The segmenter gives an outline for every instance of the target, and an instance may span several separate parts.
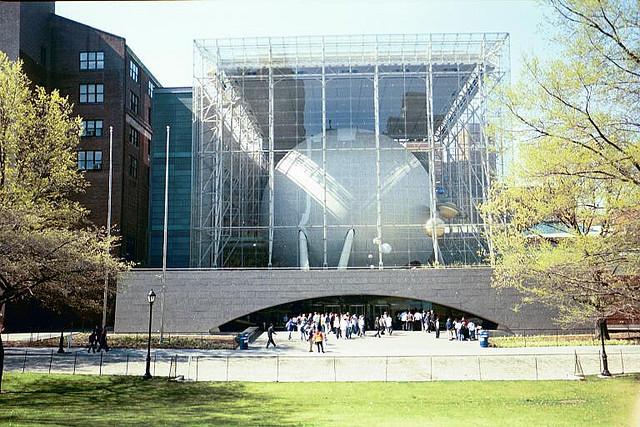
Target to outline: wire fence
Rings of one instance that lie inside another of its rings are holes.
[[[562,329],[541,329],[513,329],[506,333],[498,333],[497,336],[509,342],[509,347],[534,347],[547,346],[587,345],[598,346],[601,344],[599,334],[595,332],[594,328]],[[626,342],[632,344],[640,343],[640,326],[634,325],[615,325],[609,327],[609,331],[610,339],[616,341],[615,343],[620,344]],[[611,340],[605,340],[606,343]]]
[[[213,348],[211,344],[215,341],[221,342],[225,340],[233,344],[233,338],[239,333],[217,333],[213,335],[206,333],[182,332],[165,332],[161,341],[159,332],[151,335],[152,343],[156,344],[164,342],[169,348],[174,340],[179,340],[181,345],[180,348],[188,348],[191,344],[196,348]],[[9,347],[41,347],[54,345],[58,345],[61,332],[48,332],[2,333],[3,342]],[[134,343],[143,342],[145,348],[148,337],[148,332],[133,332],[127,332],[109,333],[108,338],[110,342],[114,339],[118,347],[131,347]],[[63,332],[64,338],[64,346],[67,348],[78,345],[77,340],[79,336],[84,336],[84,341],[93,330],[75,330],[72,332]]]
[[[330,382],[353,381],[427,381],[450,380],[538,380],[573,379],[585,375],[596,375],[602,371],[601,352],[578,352],[558,354],[508,354],[404,356],[331,356],[323,354],[315,354],[307,356],[214,356],[167,354],[155,352],[151,359],[151,374],[156,377],[177,378],[194,381],[303,382],[309,381]],[[129,352],[89,353],[78,351],[59,354],[55,351],[37,351],[26,349],[22,352],[8,351],[5,358],[5,370],[10,372],[109,375],[127,375],[142,376],[145,372],[146,356],[140,352]],[[619,374],[640,372],[640,352],[617,348],[607,351],[609,370],[612,374]]]

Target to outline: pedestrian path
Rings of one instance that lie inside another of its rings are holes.
[[[576,379],[576,374],[595,375],[601,371],[599,347],[481,348],[477,341],[471,342],[450,341],[443,337],[437,340],[433,334],[396,331],[392,336],[356,338],[350,340],[338,339],[330,335],[324,353],[309,352],[309,344],[293,333],[290,341],[287,333],[279,333],[275,336],[278,347],[266,349],[266,336],[261,336],[246,350],[199,350],[165,349],[152,350],[152,375],[168,377],[181,375],[185,378],[202,381],[408,381],[455,380],[509,380]],[[94,354],[78,348],[59,356],[54,348],[9,348],[5,361],[7,371],[107,375],[142,375],[145,369],[146,351],[121,349]],[[640,346],[608,346],[609,370],[614,374],[640,371]]]
[[[478,341],[450,341],[444,333],[436,340],[435,333],[394,331],[392,335],[384,335],[379,338],[373,337],[373,332],[368,332],[365,338],[355,337],[351,339],[336,339],[333,334],[328,334],[328,341],[325,345],[326,354],[345,356],[417,356],[440,355],[498,355],[521,354],[553,354],[596,353],[600,350],[600,346],[569,346],[547,347],[481,348]],[[250,345],[248,353],[263,355],[273,354],[303,356],[309,353],[309,343],[301,340],[299,332],[292,332],[290,341],[288,332],[279,332],[275,337],[277,348],[266,349],[267,336],[263,334]],[[625,352],[636,352],[640,354],[640,346],[635,345],[627,346],[607,346],[614,352],[623,347]]]

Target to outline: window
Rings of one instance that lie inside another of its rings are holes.
[[[137,114],[138,113],[139,103],[139,99],[137,95],[132,92],[130,94],[130,107],[131,111]]]
[[[136,147],[139,147],[139,132],[132,127],[130,127],[129,130],[129,142]]]
[[[91,51],[89,52],[80,52],[80,70],[89,70],[104,69],[104,52],[100,51]]]
[[[83,130],[82,137],[99,137],[103,135],[103,120],[86,120],[82,122],[83,124]]]
[[[102,151],[78,151],[78,160],[77,158],[78,169],[83,170],[102,170]]]
[[[153,96],[153,92],[155,88],[155,86],[151,80],[148,83],[148,94],[151,99]]]
[[[136,82],[138,82],[138,74],[139,70],[137,65],[134,61],[130,61],[130,77]]]
[[[104,84],[80,84],[80,103],[102,103],[104,100]]]
[[[130,155],[129,158],[129,176],[133,178],[137,178],[138,174],[138,163],[137,159]]]

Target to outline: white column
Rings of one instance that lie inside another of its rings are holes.
[[[271,61],[272,59],[272,49],[270,44],[269,51],[269,62],[268,85],[269,109],[268,119],[269,135],[269,234],[268,257],[268,267],[272,268],[273,241],[274,237],[274,178],[275,174],[274,155],[274,88],[273,69]]]
[[[374,69],[374,125],[375,137],[376,159],[376,225],[377,235],[378,257],[378,268],[383,270],[383,255],[381,249],[382,242],[381,205],[381,169],[380,146],[379,112],[379,71],[377,53],[376,54],[376,63]]]
[[[432,48],[432,43],[430,40],[429,47],[429,59],[426,80],[426,90],[427,100],[426,104],[427,114],[427,135],[429,146],[429,172],[431,192],[430,197],[430,218],[432,226],[431,232],[434,257],[434,264],[438,265],[441,259],[438,242],[436,217],[437,219],[436,202],[437,201],[436,194],[435,148],[434,128],[433,93],[433,85]]]
[[[322,67],[321,84],[322,92],[321,96],[322,110],[322,159],[323,181],[323,268],[328,268],[327,245],[327,190],[326,186],[327,168],[326,143],[327,142],[326,127],[326,84],[325,61],[325,41],[323,36],[322,39]]]
[[[109,126],[109,164],[108,187],[108,196],[107,219],[106,228],[107,236],[107,240],[110,240],[111,232],[112,201],[112,188],[113,166],[112,156],[113,150],[113,126]],[[103,301],[102,328],[106,327],[107,315],[109,274],[106,271],[104,280]],[[110,255],[110,243],[107,249]]]

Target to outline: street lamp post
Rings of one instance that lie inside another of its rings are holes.
[[[611,374],[608,368],[608,364],[607,355],[605,349],[605,345],[606,323],[606,319],[603,318],[598,321],[600,330],[600,334],[602,350],[602,357],[603,369],[600,376],[606,377],[610,377]]]
[[[113,166],[112,158],[113,150],[113,126],[109,126],[109,164],[108,187],[107,225],[106,223],[107,240],[109,241],[111,236],[112,196]],[[103,300],[102,325],[102,329],[106,328],[107,318],[108,287],[109,281],[109,274],[106,270],[104,279]],[[110,242],[109,244],[108,255],[110,255]]]
[[[146,363],[146,371],[142,379],[151,379],[152,377],[150,371],[150,364],[151,360],[150,353],[151,340],[152,320],[152,310],[153,304],[155,300],[156,295],[152,288],[148,294],[149,310],[149,318],[148,337],[148,341]]]

